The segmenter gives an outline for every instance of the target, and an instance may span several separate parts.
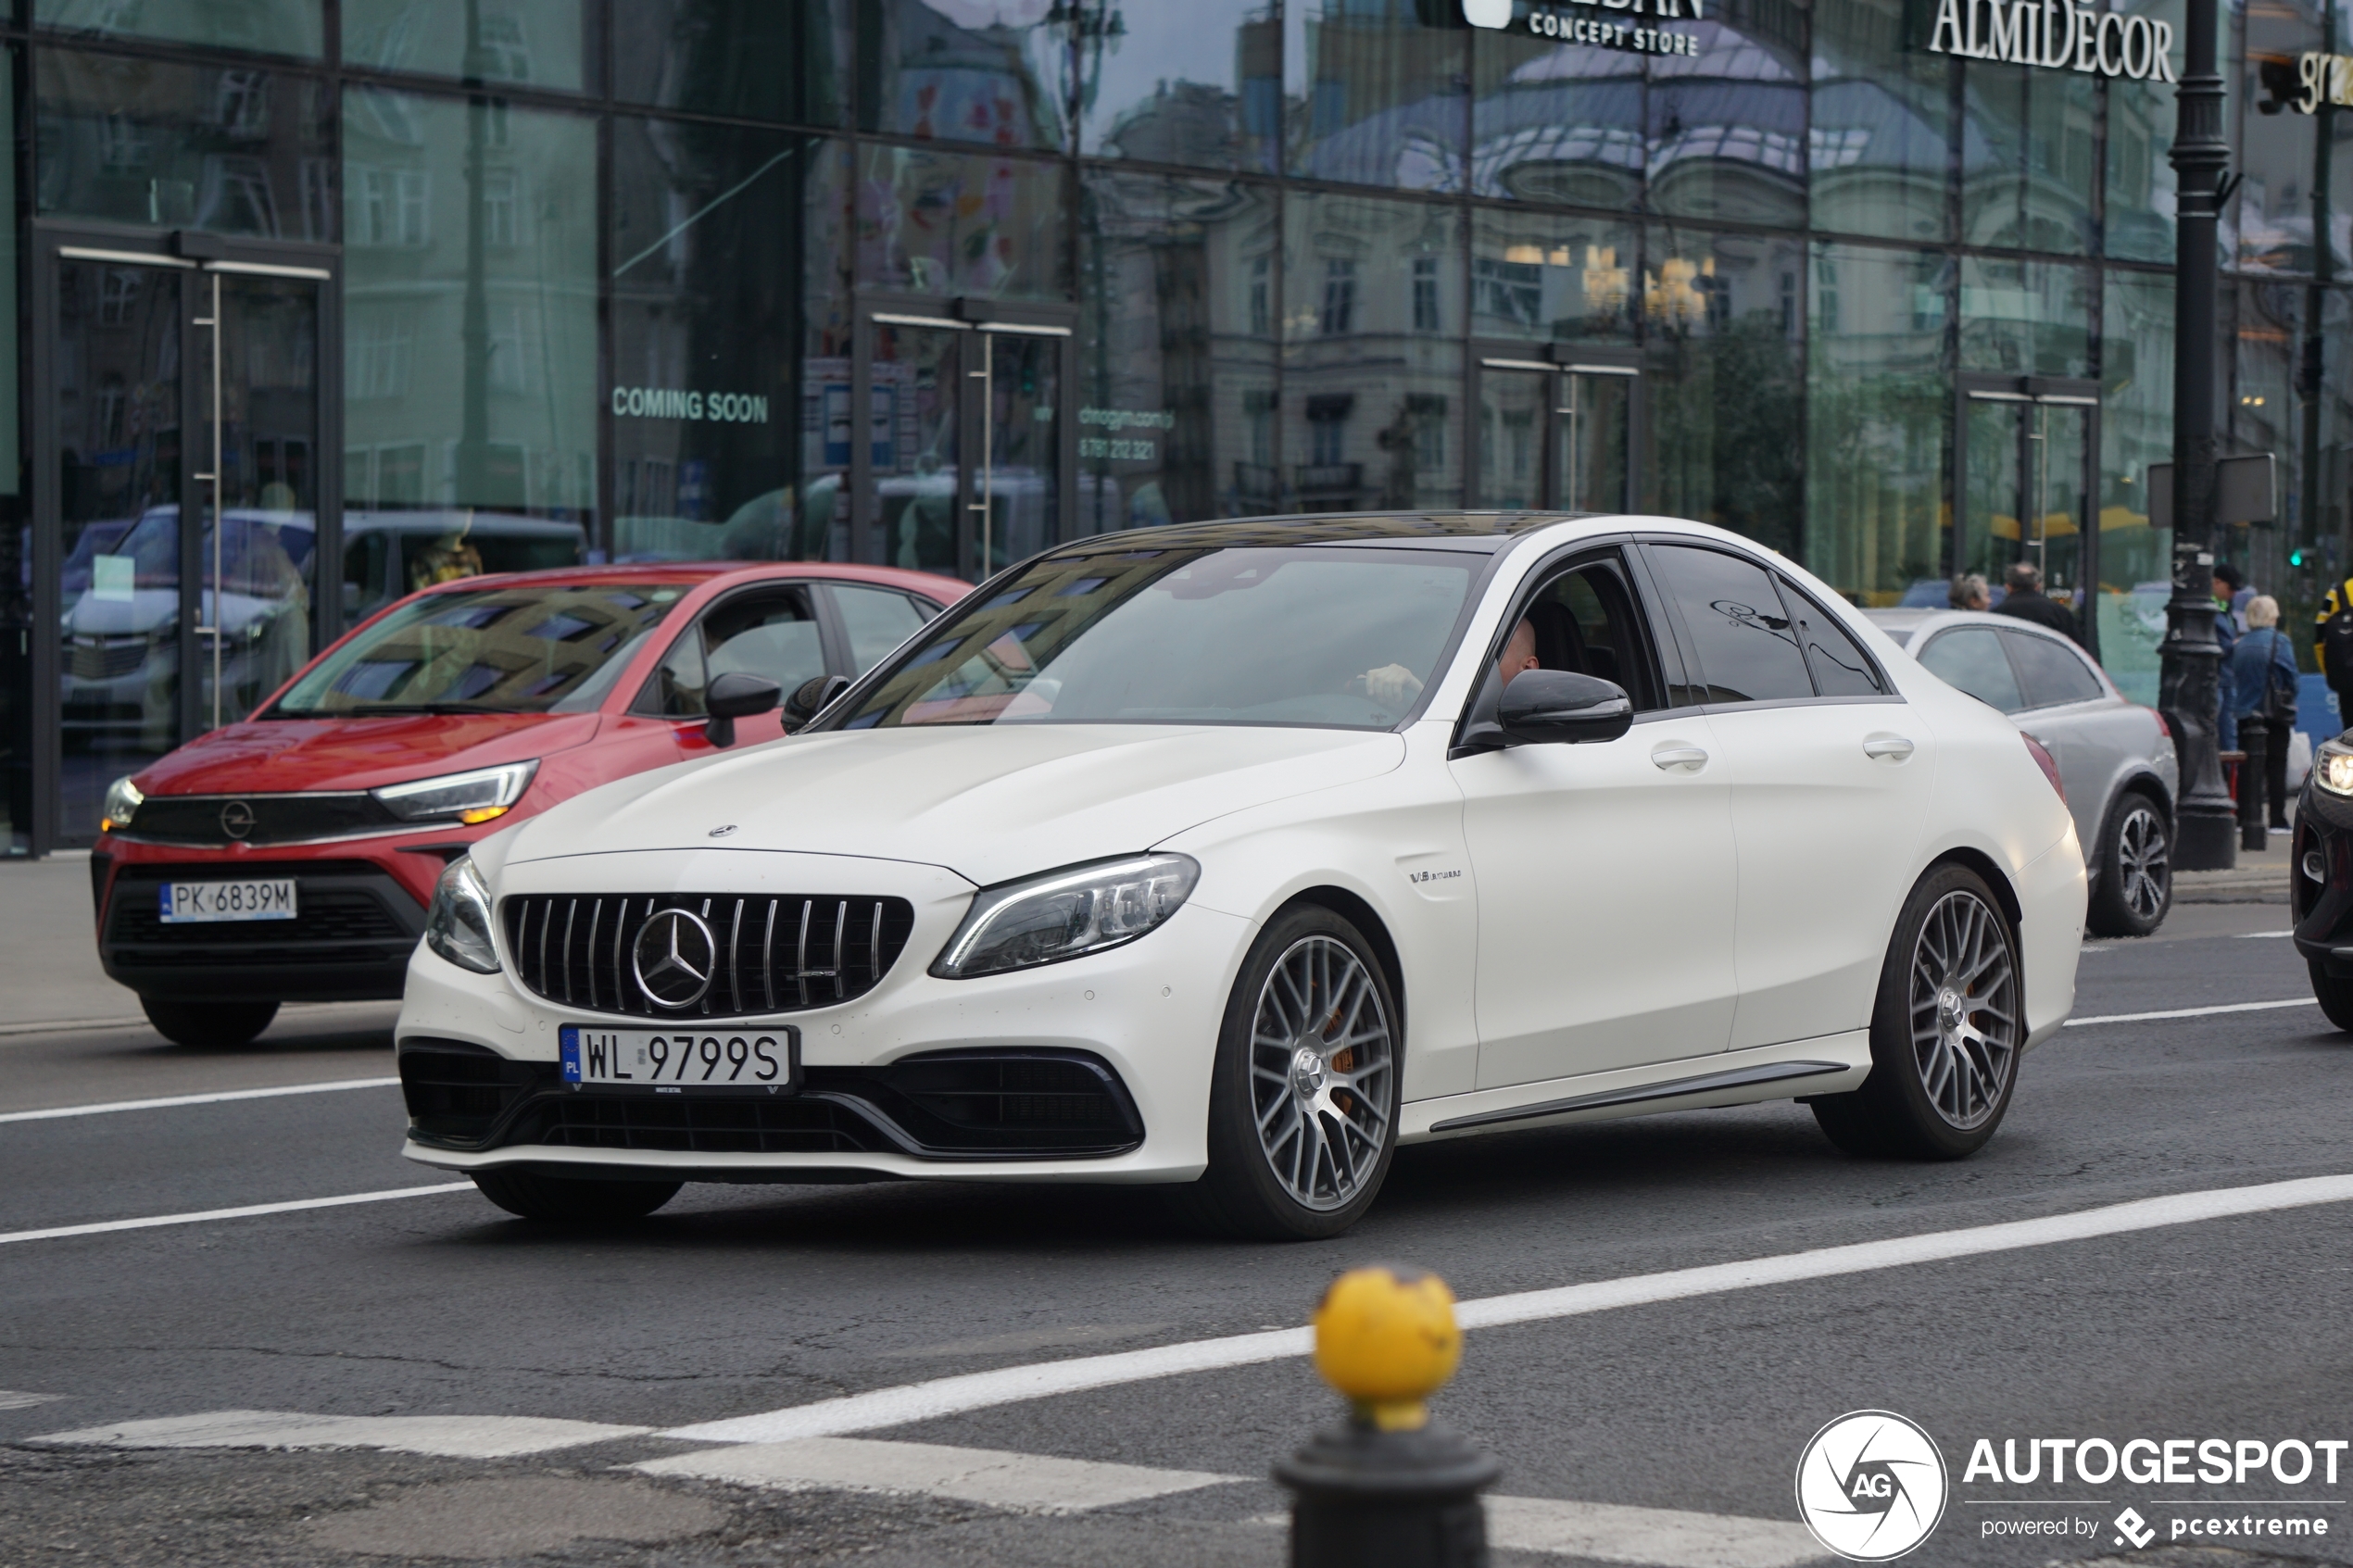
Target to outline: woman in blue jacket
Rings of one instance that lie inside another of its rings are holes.
[[[2246,794],[2250,787],[2268,797],[2268,822],[2272,832],[2285,833],[2285,771],[2287,745],[2294,720],[2272,722],[2259,717],[2273,688],[2284,688],[2282,700],[2292,713],[2300,674],[2288,638],[2278,630],[2279,606],[2271,596],[2259,594],[2246,606],[2248,631],[2234,642],[2224,660],[2221,683],[2228,695],[2222,748],[2237,750],[2238,730],[2253,722],[2264,723],[2267,742],[2263,780],[2241,779],[2242,812],[2250,805]]]

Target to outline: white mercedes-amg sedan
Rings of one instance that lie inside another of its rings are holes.
[[[2022,1056],[2070,1011],[2087,894],[2082,858],[2051,759],[1996,710],[1945,685],[1808,573],[1721,529],[1662,518],[1476,514],[1249,520],[1103,535],[1057,548],[997,576],[844,691],[837,677],[795,694],[796,734],[598,787],[476,846],[442,877],[396,1029],[411,1160],[468,1173],[493,1202],[525,1217],[590,1219],[649,1213],[684,1184],[926,1179],[1161,1184],[1201,1221],[1234,1235],[1330,1236],[1367,1210],[1401,1142],[1794,1098],[1851,1153],[1948,1160],[1981,1148],[2007,1111]]]

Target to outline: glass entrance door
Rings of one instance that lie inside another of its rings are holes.
[[[2013,562],[2025,560],[2040,569],[2050,596],[2073,601],[2097,567],[2089,478],[2096,403],[2089,395],[2020,392],[1979,388],[1965,393],[1962,532],[1958,548],[1958,571],[1982,573],[1998,596],[2003,575]]]
[[[867,389],[870,431],[859,488],[861,523],[867,536],[860,558],[975,580],[1048,546],[1062,537],[1069,436],[1063,402],[1069,329],[898,312],[870,314],[859,342],[859,371]]]
[[[1617,511],[1629,508],[1629,479],[1634,399],[1638,378],[1633,369],[1493,358],[1480,360],[1478,439],[1478,506],[1510,509]]]
[[[96,834],[105,789],[199,733],[240,719],[306,660],[314,644],[313,592],[319,550],[321,322],[328,272],[320,268],[185,258],[56,244],[43,258],[51,399],[36,417],[36,562],[57,614],[56,745],[49,834],[58,844],[85,844]]]

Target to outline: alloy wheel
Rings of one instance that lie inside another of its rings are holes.
[[[2170,842],[2166,826],[2154,808],[2143,802],[2130,807],[2119,827],[2117,868],[2121,880],[2120,891],[2124,903],[2139,922],[2154,922],[2165,906],[2170,878]]]
[[[1328,936],[1313,935],[1290,946],[1269,972],[1253,1013],[1251,1051],[1252,1102],[1262,1152],[1275,1176],[1294,1201],[1315,1211],[1340,1209],[1355,1198],[1378,1167],[1392,1116],[1394,1054],[1392,1031],[1380,993],[1369,970],[1347,946]]]
[[[1941,1119],[1957,1130],[1969,1131],[1987,1122],[2001,1106],[2015,1064],[2020,1034],[2019,986],[2007,934],[1997,912],[1973,892],[1957,891],[1945,895],[1930,910],[1915,944],[1910,978],[1910,1028],[1915,1063],[1928,1101]]]

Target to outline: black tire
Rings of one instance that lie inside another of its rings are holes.
[[[2134,790],[2124,792],[2109,813],[2095,852],[2098,874],[2087,916],[2087,927],[2094,935],[2113,937],[2145,936],[2157,930],[2170,910],[2173,889],[2171,877],[2171,825],[2163,808],[2146,794]]]
[[[2353,980],[2334,978],[2327,974],[2322,960],[2308,960],[2309,971],[2315,996],[2330,1022],[2342,1031],[2353,1032]]]
[[[2017,935],[1994,894],[1974,872],[1950,864],[1932,869],[1906,898],[1887,951],[1869,1030],[1873,1067],[1860,1089],[1811,1101],[1818,1125],[1838,1148],[1859,1156],[1946,1160],[1967,1157],[1988,1142],[2007,1110],[2025,1035]]]
[[[250,1042],[271,1024],[281,1006],[277,1001],[249,1002],[174,1001],[141,997],[141,1006],[154,1029],[177,1045],[196,1049],[233,1049]]]
[[[1179,1215],[1199,1227],[1227,1236],[1277,1240],[1324,1239],[1343,1234],[1370,1209],[1389,1171],[1396,1146],[1403,1042],[1390,982],[1372,947],[1350,922],[1320,906],[1297,906],[1272,920],[1251,947],[1229,997],[1219,1037],[1207,1112],[1208,1169],[1199,1181],[1173,1195]],[[1322,1067],[1289,1071],[1278,1082],[1252,1073],[1253,1050],[1298,1057],[1320,1048]],[[1262,1006],[1301,1017],[1295,1039],[1278,1043],[1258,1028]],[[1302,974],[1310,976],[1304,996],[1288,987]],[[1285,990],[1275,989],[1277,968],[1285,969]],[[1277,1171],[1286,1148],[1289,1175]],[[1272,1131],[1261,1136],[1262,1110]]]
[[[522,1219],[568,1223],[604,1223],[630,1221],[647,1217],[671,1200],[684,1185],[683,1182],[547,1176],[514,1171],[490,1170],[468,1173],[483,1195],[494,1204]]]

